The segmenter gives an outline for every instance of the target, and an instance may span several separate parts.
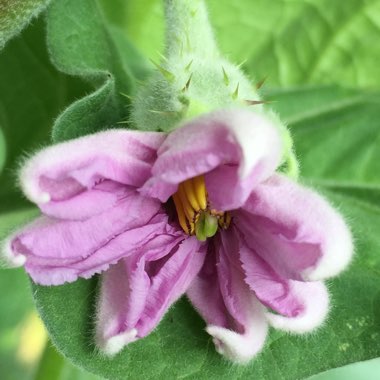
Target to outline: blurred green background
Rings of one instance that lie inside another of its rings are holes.
[[[255,73],[258,79],[268,75],[268,86],[276,87],[328,83],[337,83],[359,88],[372,88],[380,86],[380,72],[378,68],[380,53],[379,41],[380,9],[379,1],[354,0],[350,1],[275,1],[269,6],[267,0],[249,0],[232,2],[209,0],[210,14],[222,49],[235,63],[247,59],[243,66],[248,74]],[[37,213],[21,195],[16,186],[15,174],[20,158],[36,150],[50,141],[51,128],[55,119],[68,105],[92,91],[92,87],[80,78],[61,73],[50,63],[45,41],[45,26],[44,14],[33,20],[20,35],[12,39],[0,53],[0,239],[5,237],[21,222],[33,217]],[[45,332],[35,312],[28,280],[22,269],[14,270],[0,270],[0,380],[44,379],[49,380],[93,379],[98,378],[76,368],[55,351],[48,340]],[[162,12],[160,1],[146,0],[100,0],[96,3],[101,7],[108,22],[124,31],[142,52],[151,58],[158,59],[162,46],[163,31]],[[380,379],[380,358],[367,362],[359,363],[314,376],[313,380]],[[310,29],[309,40],[298,30],[306,24]],[[281,58],[281,65],[273,61],[273,49]],[[327,13],[325,24],[317,16],[318,12]],[[347,57],[347,51],[355,51],[355,56]],[[333,44],[328,38],[334,33]],[[319,58],[322,53],[330,59]],[[363,24],[363,18],[371,21]]]

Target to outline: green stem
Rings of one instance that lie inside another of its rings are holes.
[[[184,54],[196,53],[197,55],[209,58],[218,56],[219,55],[212,30],[209,20],[205,4],[203,0],[164,0],[165,6],[166,30],[166,54],[168,58],[175,57],[181,58]]]

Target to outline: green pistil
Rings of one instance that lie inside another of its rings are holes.
[[[216,216],[211,215],[207,212],[202,212],[195,226],[195,232],[197,239],[201,241],[205,241],[206,239],[215,235],[218,229],[218,220]]]

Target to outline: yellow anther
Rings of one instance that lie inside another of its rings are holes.
[[[192,180],[188,180],[184,182],[183,181],[182,185],[185,192],[187,198],[193,209],[198,212],[201,208],[196,197],[195,191]]]
[[[232,220],[230,213],[226,212],[219,218],[218,223],[220,228],[227,229],[229,226],[231,222],[231,218]]]
[[[181,201],[179,197],[178,193],[174,193],[172,197],[173,197],[173,201],[174,201],[177,213],[179,222],[183,230],[189,234],[191,233],[190,229],[187,223],[187,221],[182,205]]]
[[[177,192],[181,201],[183,208],[184,212],[186,216],[190,222],[194,220],[195,216],[195,211],[192,207],[186,195],[183,184],[180,184]]]
[[[205,183],[203,176],[199,176],[192,179],[187,180],[180,184],[179,184],[177,192],[173,195],[173,199],[177,211],[179,223],[184,231],[189,235],[195,235],[199,240],[203,241],[210,237],[214,236],[218,229],[219,228],[227,229],[229,227],[231,220],[229,213],[212,209],[209,208]]]
[[[206,210],[207,208],[207,193],[204,178],[204,176],[200,176],[193,178],[193,185],[196,197],[197,200],[199,205],[202,210]]]

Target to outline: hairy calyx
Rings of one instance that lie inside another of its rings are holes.
[[[172,196],[173,198],[178,217],[179,223],[184,231],[189,235],[196,235],[199,241],[203,241],[215,235],[219,228],[227,229],[231,221],[231,217],[228,212],[218,211],[210,208],[208,200],[207,192],[203,175],[186,180],[180,184],[176,193]]]

